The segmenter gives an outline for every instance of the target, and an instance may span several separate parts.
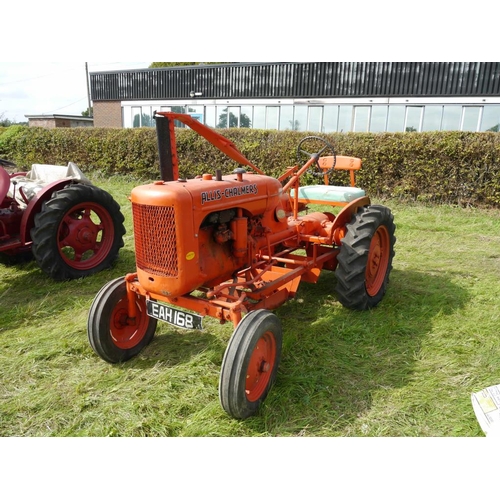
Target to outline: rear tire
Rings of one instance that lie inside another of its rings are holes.
[[[382,299],[385,294],[394,257],[395,227],[391,211],[386,207],[378,205],[372,205],[359,209],[350,222],[346,226],[347,232],[341,243],[340,251],[337,257],[338,265],[335,272],[337,280],[336,290],[339,301],[346,307],[357,310],[366,310],[376,306]]]
[[[238,419],[244,419],[255,414],[266,397],[275,380],[282,350],[282,330],[280,321],[274,314],[266,310],[255,310],[247,314],[240,322],[233,333],[227,347],[223,358],[219,382],[219,399],[224,410],[231,416]]]
[[[128,299],[125,277],[120,277],[104,285],[93,300],[89,313],[87,325],[88,337],[91,347],[102,359],[110,363],[116,363],[125,361],[135,356],[146,346],[151,342],[154,336],[158,320],[147,315],[145,297],[136,295],[136,304],[137,314],[134,324],[129,321],[128,312]]]
[[[54,192],[51,198],[43,204],[40,212],[36,214],[31,232],[33,254],[40,268],[54,280],[61,281],[85,277],[110,267],[118,257],[119,249],[124,246],[123,237],[125,233],[124,218],[119,206],[109,193],[97,187],[83,184],[73,184]]]

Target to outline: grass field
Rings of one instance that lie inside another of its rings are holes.
[[[500,319],[500,217],[499,211],[382,202],[394,212],[396,227],[396,255],[387,294],[377,308],[362,313],[344,309],[335,299],[333,273],[324,272],[316,285],[302,283],[297,297],[276,311],[284,330],[283,353],[276,383],[257,416],[241,421],[231,419],[219,406],[218,379],[221,361],[233,327],[205,317],[203,333],[177,329],[160,323],[154,340],[138,357],[120,365],[109,365],[94,354],[87,339],[86,324],[91,301],[104,283],[134,270],[133,240],[130,205],[127,197],[135,182],[113,179],[95,179],[96,184],[112,193],[125,214],[127,229],[125,245],[114,268],[83,280],[62,283],[50,282],[33,261],[11,265],[0,263],[0,432],[2,436],[331,436],[483,436],[470,404],[470,393],[500,382],[500,345],[498,334]]]

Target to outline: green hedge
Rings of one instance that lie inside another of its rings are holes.
[[[358,175],[358,184],[372,196],[476,206],[500,207],[500,134],[492,132],[477,133],[467,132],[426,132],[422,133],[347,133],[319,134],[335,146],[337,154],[357,156],[363,160],[363,166]],[[140,180],[155,179],[159,177],[156,131],[148,128],[136,129],[65,128],[47,129],[37,127],[11,126],[0,135],[0,157],[13,161],[27,171],[33,163],[42,163],[66,165],[71,160],[85,172],[97,171],[104,175],[130,175]],[[249,160],[270,175],[279,176],[287,167],[296,163],[296,149],[300,140],[310,134],[302,132],[243,129],[225,129],[220,132],[234,143]],[[218,167],[226,174],[235,168],[235,163],[190,129],[177,129],[177,150],[179,158],[180,175],[187,178],[206,172],[214,173]]]

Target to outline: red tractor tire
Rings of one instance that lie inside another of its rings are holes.
[[[157,320],[147,315],[146,306],[146,299],[142,296],[136,295],[136,316],[132,322],[128,316],[129,305],[125,278],[121,277],[111,281],[102,287],[92,302],[87,321],[87,331],[89,342],[94,352],[107,362],[112,364],[126,361],[135,356],[152,341],[157,327]]]
[[[395,229],[394,218],[389,208],[378,205],[372,205],[362,208],[353,216],[351,222],[346,225],[347,232],[341,242],[340,250],[337,257],[338,265],[335,271],[337,282],[336,289],[338,300],[347,308],[357,310],[365,310],[375,307],[382,299],[385,294],[394,257]]]
[[[262,309],[252,311],[244,316],[234,331],[224,354],[219,381],[219,399],[222,407],[231,417],[239,419],[245,419],[257,413],[261,404],[267,396],[275,380],[281,356],[283,334],[280,320],[270,311]]]
[[[85,277],[111,267],[117,258],[120,248],[124,246],[123,237],[125,233],[124,217],[118,204],[108,192],[94,186],[83,184],[72,184],[54,192],[49,200],[43,203],[41,211],[35,215],[34,226],[31,230],[32,252],[40,268],[54,280],[61,281]]]

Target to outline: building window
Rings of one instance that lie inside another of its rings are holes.
[[[462,106],[454,105],[445,105],[443,112],[443,118],[442,123],[441,130],[446,131],[460,130],[461,119],[462,111]]]
[[[217,106],[216,109],[216,118],[217,122],[216,124],[216,128],[228,128],[228,107],[226,106]]]
[[[350,132],[352,129],[352,124],[353,106],[349,105],[341,105],[339,108],[338,131],[341,132]]]
[[[353,132],[368,132],[369,128],[370,120],[370,116],[371,106],[354,106],[354,117]]]
[[[388,106],[372,105],[370,124],[370,132],[385,132],[386,130],[387,124]]]
[[[483,111],[480,131],[487,131],[500,132],[500,106],[496,105],[491,105],[489,106],[485,106]]]
[[[276,131],[279,127],[279,106],[267,106],[266,109],[266,124],[265,128],[268,129],[276,129]]]
[[[265,106],[254,106],[253,121],[253,128],[261,129],[265,129],[266,119],[266,111]]]
[[[234,107],[228,107],[228,121],[227,128],[239,128],[240,126],[240,109],[239,105]]]
[[[481,111],[481,107],[475,106],[474,107],[470,106],[463,106],[463,112],[461,130],[467,131],[471,131],[475,132],[479,130],[479,124]]]
[[[387,129],[388,132],[401,132],[404,130],[405,114],[405,106],[401,105],[396,105],[392,106],[389,106],[388,120]]]
[[[293,130],[302,131],[306,130],[307,128],[307,107],[305,106],[295,106],[294,119],[294,126]]]
[[[406,117],[405,124],[404,128],[405,132],[421,131],[421,124],[423,112],[424,107],[420,106],[408,106],[406,109]]]
[[[244,128],[290,130],[331,133],[336,132],[394,132],[456,130],[473,131],[500,131],[500,104],[473,105],[441,104],[414,105],[408,104],[381,104],[339,105],[335,104],[313,105],[300,104],[270,105],[214,105],[167,105],[157,103],[153,105],[122,105],[122,123],[125,128],[140,127],[155,127],[154,111],[169,111],[188,114],[212,128]],[[184,127],[182,123],[175,121],[175,126]]]
[[[307,130],[315,132],[320,132],[321,128],[323,106],[308,106],[308,121]]]
[[[293,106],[287,105],[281,107],[279,127],[280,130],[294,130],[294,110]]]
[[[215,128],[216,126],[216,110],[215,106],[206,106],[205,111],[205,124],[210,127]]]
[[[437,131],[441,130],[441,126],[443,110],[443,106],[427,105],[429,106],[425,106],[424,113],[424,117],[422,131]]]
[[[338,115],[338,111],[339,107],[336,105],[325,105],[323,115],[323,127],[322,131],[326,133],[335,132],[337,131]]]
[[[251,106],[241,106],[240,111],[240,127],[247,128],[252,128],[252,123],[253,107]]]

